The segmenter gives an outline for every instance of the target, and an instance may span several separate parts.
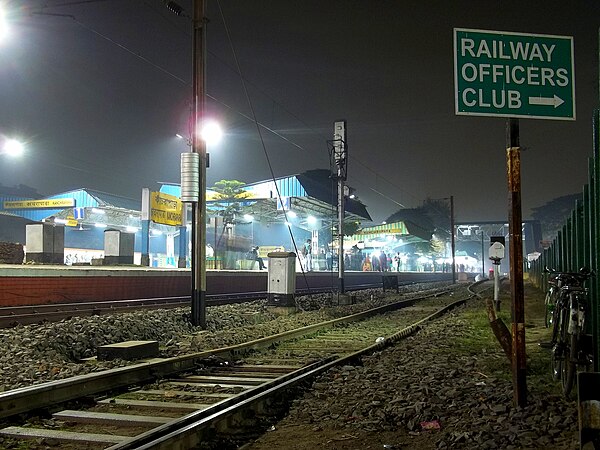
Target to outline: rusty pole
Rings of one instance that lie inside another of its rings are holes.
[[[518,119],[511,118],[507,119],[506,133],[507,161],[509,232],[510,273],[512,306],[512,363],[513,397],[515,405],[524,407],[527,403],[526,366],[524,312],[523,265],[522,230],[520,162],[519,123]]]

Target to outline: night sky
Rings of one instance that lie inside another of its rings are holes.
[[[252,103],[247,102],[217,1],[208,0],[207,114],[219,119],[226,133],[220,145],[209,148],[211,162],[207,184],[226,178],[250,183],[270,178],[267,156],[277,177],[329,166],[327,140],[332,139],[334,120],[347,119],[349,153],[348,180],[377,222],[403,207],[416,207],[426,198],[455,197],[457,221],[506,220],[505,118],[455,116],[454,107],[453,27],[574,36],[577,109],[576,122],[521,119],[523,218],[529,218],[530,209],[562,195],[579,192],[587,181],[587,159],[592,153],[592,112],[598,105],[598,29],[600,25],[600,4],[597,0],[547,1],[308,0],[294,1],[220,0],[220,4]],[[162,0],[0,0],[11,24],[10,38],[0,43],[0,137],[17,137],[27,142],[26,156],[17,160],[0,155],[0,183],[6,185],[27,184],[45,195],[85,187],[134,198],[140,197],[142,187],[158,188],[157,182],[179,182],[179,154],[189,148],[174,134],[189,135],[191,91],[191,17],[191,0],[179,0],[186,13],[178,17],[166,9]],[[253,109],[259,122],[286,139],[262,128],[266,154],[251,118]]]

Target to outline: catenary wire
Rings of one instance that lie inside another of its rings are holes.
[[[49,13],[40,11],[31,13],[37,15],[63,17],[69,18],[83,28],[116,46],[133,56],[141,60],[170,77],[178,81],[186,86],[190,86],[190,83],[172,72],[133,50],[78,20],[75,16],[71,14]],[[249,121],[262,128],[293,146],[304,151],[308,151],[307,149],[268,126],[245,114],[213,96],[209,94],[204,94],[209,98]],[[417,197],[407,191],[382,175],[377,171],[353,155],[349,155],[350,160],[357,163],[399,191],[408,195],[418,201]],[[326,137],[319,132],[308,125],[299,117],[254,84],[250,83],[254,87],[273,102],[315,134],[327,139]],[[60,4],[48,5],[43,5],[41,9],[50,7],[69,6],[79,4],[102,2],[111,1],[109,0],[90,0],[88,1],[82,1],[64,2]],[[405,208],[403,204],[395,200],[370,186],[361,183],[358,177],[355,182],[362,184],[371,191],[385,199],[392,202],[400,207]],[[215,57],[228,68],[236,73],[244,84],[248,82],[242,75],[239,68],[236,70],[212,52],[211,56]],[[219,1],[217,0],[220,10],[221,8]]]

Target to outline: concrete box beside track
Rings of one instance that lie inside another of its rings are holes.
[[[159,355],[159,345],[157,341],[127,341],[118,343],[99,346],[97,350],[97,356],[99,360],[112,360],[117,359],[132,360],[155,357]]]
[[[294,297],[296,290],[296,254],[293,252],[272,252],[268,254],[268,295],[269,305],[284,306],[289,306],[294,305]]]

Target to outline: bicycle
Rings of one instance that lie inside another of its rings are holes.
[[[585,268],[578,273],[562,272],[553,272],[555,281],[553,292],[547,292],[548,304],[554,302],[551,316],[548,320],[553,326],[551,345],[552,351],[552,362],[553,378],[561,381],[563,393],[568,399],[575,382],[575,376],[578,369],[586,370],[591,365],[591,340],[586,332],[586,313],[588,309],[588,291],[583,285],[593,274]]]
[[[546,293],[545,300],[544,323],[546,328],[548,328],[552,325],[553,321],[553,313],[556,304],[560,286],[559,287],[560,282],[556,273],[551,271],[546,267],[544,269],[544,273],[551,273],[551,274],[548,280],[548,289]]]

